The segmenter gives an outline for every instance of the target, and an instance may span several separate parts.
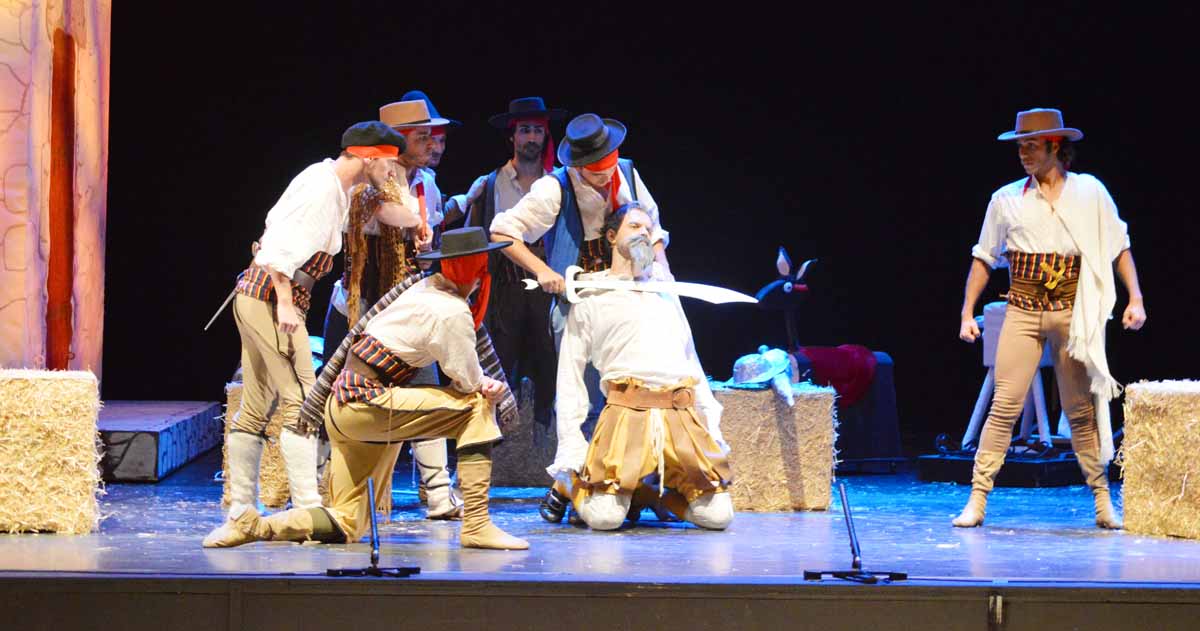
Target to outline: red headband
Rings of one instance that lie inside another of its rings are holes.
[[[599,172],[614,168],[618,165],[619,155],[618,149],[613,151],[597,161],[583,166],[584,169],[594,172]],[[617,199],[621,181],[620,170],[615,168],[609,183],[609,193],[611,208],[615,211],[619,206]],[[634,182],[630,182],[630,187],[634,186]]]
[[[372,146],[349,146],[344,148],[345,151],[355,156],[362,158],[395,158],[399,156],[399,151],[398,147],[391,145],[374,145]]]
[[[431,129],[431,135],[436,137],[441,136],[446,136],[446,126],[437,126],[432,128]]]
[[[546,136],[546,142],[543,149],[542,159],[543,165],[543,170],[547,172],[553,170],[555,157],[555,144],[550,129],[549,122],[549,118],[545,116],[531,116],[527,117],[512,118],[508,123],[509,130],[514,130],[516,126],[522,123],[535,124],[539,124],[544,128]]]

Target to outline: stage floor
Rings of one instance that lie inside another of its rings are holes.
[[[408,467],[400,466],[396,474],[392,522],[381,526],[382,566],[418,565],[423,580],[477,580],[687,583],[800,583],[803,570],[847,569],[850,563],[846,531],[838,503],[827,512],[772,514],[739,513],[729,531],[712,533],[687,526],[646,520],[609,534],[542,522],[535,510],[543,489],[513,488],[493,489],[492,515],[503,528],[530,541],[531,550],[519,552],[464,550],[457,547],[458,523],[424,521]],[[1093,528],[1091,496],[1083,486],[1029,489],[999,488],[993,493],[985,527],[957,530],[948,523],[966,499],[968,487],[945,483],[922,483],[911,473],[843,477],[855,515],[866,569],[908,572],[912,583],[1073,583],[1200,584],[1200,542],[1132,535]],[[204,550],[200,539],[221,521],[220,484],[212,481],[221,453],[215,449],[158,484],[110,484],[101,503],[103,518],[99,533],[85,536],[13,535],[0,537],[0,573],[12,576],[27,573],[94,573],[142,575],[323,575],[326,569],[367,566],[369,545],[308,545],[260,543],[229,550]]]

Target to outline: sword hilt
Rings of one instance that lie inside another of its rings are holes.
[[[564,276],[564,294],[569,303],[575,304],[581,301],[575,290],[574,283],[574,278],[585,270],[577,265],[571,265],[566,268]],[[532,290],[537,289],[540,285],[536,280],[526,278],[521,281],[525,290]]]

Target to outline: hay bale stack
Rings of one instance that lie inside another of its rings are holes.
[[[549,486],[553,481],[545,469],[553,462],[557,445],[555,428],[538,426],[534,420],[534,384],[528,379],[523,379],[517,396],[519,413],[518,419],[503,428],[504,440],[493,449],[493,463],[492,486]]]
[[[730,458],[734,481],[730,490],[735,509],[741,511],[827,510],[831,502],[836,433],[835,390],[802,382],[793,386],[795,405],[791,408],[773,389],[755,390],[718,388],[713,392],[724,408],[721,425],[722,432],[731,449]]]
[[[89,371],[46,371],[2,369],[0,376],[0,531],[11,533],[47,531],[68,534],[84,534],[96,530],[99,522],[98,496],[102,494],[99,466],[101,454],[97,423],[100,406],[97,378]]]
[[[1140,382],[1126,387],[1124,439],[1118,461],[1123,469],[1125,529],[1132,533],[1200,539],[1200,381]]]
[[[261,457],[259,479],[259,501],[268,508],[281,508],[285,506],[290,497],[286,470],[278,442],[283,420],[282,415],[273,407],[266,433],[268,440]],[[234,416],[240,408],[243,382],[229,382],[225,389],[227,400],[225,417],[226,421],[224,433],[228,436]],[[228,507],[230,502],[228,477],[226,474],[222,498],[222,507]],[[227,447],[223,445],[222,469],[227,473]]]

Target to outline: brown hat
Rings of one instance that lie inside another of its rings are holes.
[[[438,117],[432,118],[425,100],[416,99],[395,102],[382,106],[379,110],[380,121],[393,128],[428,127],[443,126],[449,124],[450,120]]]
[[[997,139],[1001,141],[1008,141],[1031,137],[1044,136],[1062,136],[1068,140],[1075,141],[1082,139],[1083,133],[1078,129],[1065,127],[1061,111],[1053,108],[1035,108],[1018,113],[1014,130],[1000,134]]]

